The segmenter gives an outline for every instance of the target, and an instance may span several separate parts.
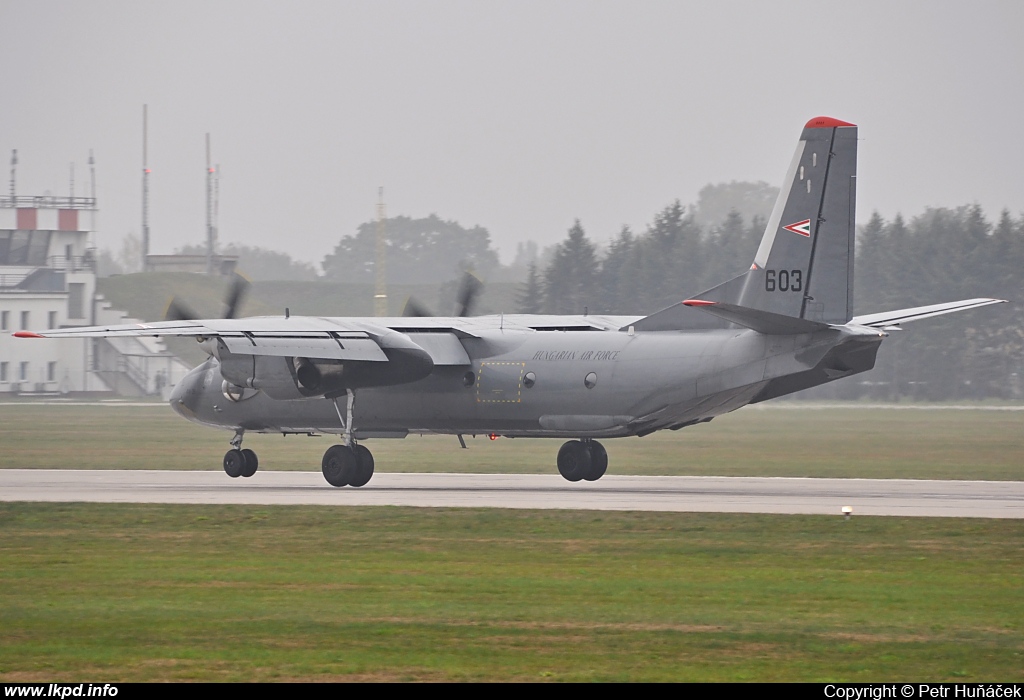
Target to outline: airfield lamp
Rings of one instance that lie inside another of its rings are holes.
[[[852,507],[848,506],[843,506],[841,510],[844,516],[844,520],[849,520],[851,516],[853,511]]]

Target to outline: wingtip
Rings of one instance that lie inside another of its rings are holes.
[[[44,338],[45,336],[32,332],[28,331],[19,331],[12,334],[17,338]]]
[[[810,119],[806,124],[804,128],[816,128],[839,127],[854,127],[856,124],[825,116],[821,116]]]
[[[682,301],[683,305],[692,307],[707,306],[714,305],[718,302],[704,300],[694,299],[690,299]]]

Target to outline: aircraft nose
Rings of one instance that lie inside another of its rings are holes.
[[[188,381],[188,377],[184,378],[175,385],[170,393],[169,402],[172,406],[181,401],[186,392],[185,386]]]
[[[177,413],[183,417],[191,419],[195,414],[195,406],[191,405],[197,396],[201,393],[205,371],[201,366],[193,370],[177,383],[170,394],[169,401],[171,408]]]

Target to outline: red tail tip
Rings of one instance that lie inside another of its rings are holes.
[[[714,305],[718,302],[704,300],[694,299],[684,300],[683,305],[694,307],[695,306],[707,306]]]
[[[807,122],[805,128],[845,127],[856,126],[856,124],[854,124],[833,118],[824,116],[820,116],[814,118]]]
[[[14,333],[13,332],[13,336],[19,338],[43,338],[44,336],[38,334],[33,332],[25,331],[19,331]]]

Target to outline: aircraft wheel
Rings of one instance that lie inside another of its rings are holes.
[[[242,449],[241,453],[244,459],[244,466],[240,473],[240,476],[248,478],[253,476],[258,469],[258,459],[256,453],[250,449]]]
[[[374,471],[374,460],[370,451],[365,447],[361,445],[356,445],[353,449],[357,464],[357,469],[349,484],[350,486],[357,487],[363,486],[372,478]]]
[[[225,472],[229,477],[236,478],[241,476],[246,464],[245,457],[240,449],[231,449],[225,453],[223,460],[223,467]]]
[[[328,483],[336,487],[342,487],[348,485],[357,470],[357,463],[356,456],[350,448],[344,445],[334,445],[325,452],[322,462],[322,472]]]
[[[591,463],[590,470],[584,475],[584,479],[590,481],[595,481],[601,478],[605,474],[608,464],[608,456],[606,451],[602,444],[596,441],[591,441],[584,444],[589,448]]]
[[[560,448],[557,459],[558,472],[568,481],[575,482],[580,480],[591,471],[591,455],[585,444],[579,441],[568,441]]]

